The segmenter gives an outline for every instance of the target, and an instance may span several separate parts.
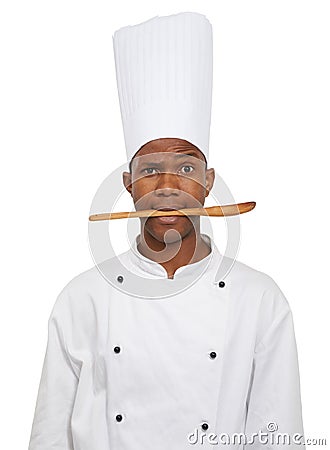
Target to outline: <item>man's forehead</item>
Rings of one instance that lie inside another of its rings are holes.
[[[177,160],[183,157],[188,156],[196,158],[205,161],[205,157],[203,153],[193,144],[187,141],[181,139],[167,138],[162,138],[151,141],[143,145],[140,149],[135,155],[133,159],[139,162],[154,160],[160,161]]]

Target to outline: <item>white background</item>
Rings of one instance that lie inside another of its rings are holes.
[[[196,11],[207,15],[213,26],[214,42],[214,80],[210,151],[210,164],[225,180],[237,202],[256,200],[256,210],[241,216],[242,234],[238,259],[274,278],[286,296],[293,311],[300,366],[304,424],[306,437],[326,437],[330,442],[328,405],[329,393],[329,196],[328,171],[330,100],[330,3],[323,0],[231,1],[124,1],[7,1],[2,2],[0,14],[1,70],[1,270],[1,406],[4,416],[1,420],[1,447],[5,449],[27,449],[47,339],[47,321],[58,293],[70,279],[94,265],[89,251],[87,230],[89,210],[95,193],[100,184],[112,171],[125,162],[125,150],[115,76],[112,35],[118,27],[141,22],[156,15],[165,15],[185,11]],[[221,251],[225,247],[226,232],[221,218],[213,218],[213,234]],[[116,240],[126,250],[125,221],[121,221]],[[132,208],[130,197],[125,193],[126,208]]]

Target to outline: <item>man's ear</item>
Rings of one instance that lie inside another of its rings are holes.
[[[132,180],[131,173],[129,172],[123,172],[122,175],[123,183],[127,191],[132,195]]]
[[[215,172],[213,168],[210,168],[206,170],[206,181],[205,185],[206,189],[206,193],[205,197],[207,197],[209,194],[213,186],[215,177]]]

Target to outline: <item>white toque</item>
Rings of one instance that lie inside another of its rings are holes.
[[[206,16],[193,12],[184,12],[167,16],[156,16],[142,23],[121,28],[114,33],[113,40],[118,92],[128,162],[143,144],[155,139],[168,137],[185,139],[199,148],[208,160],[209,137],[211,118],[213,63],[213,51],[212,26]]]

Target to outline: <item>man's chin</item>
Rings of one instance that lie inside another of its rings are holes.
[[[172,224],[170,223],[158,223],[151,226],[145,226],[145,230],[156,240],[163,243],[170,244],[177,242],[181,242],[184,237],[188,235],[191,230],[191,225],[189,228],[181,226],[183,225],[179,223]],[[152,218],[153,220],[157,218]]]

